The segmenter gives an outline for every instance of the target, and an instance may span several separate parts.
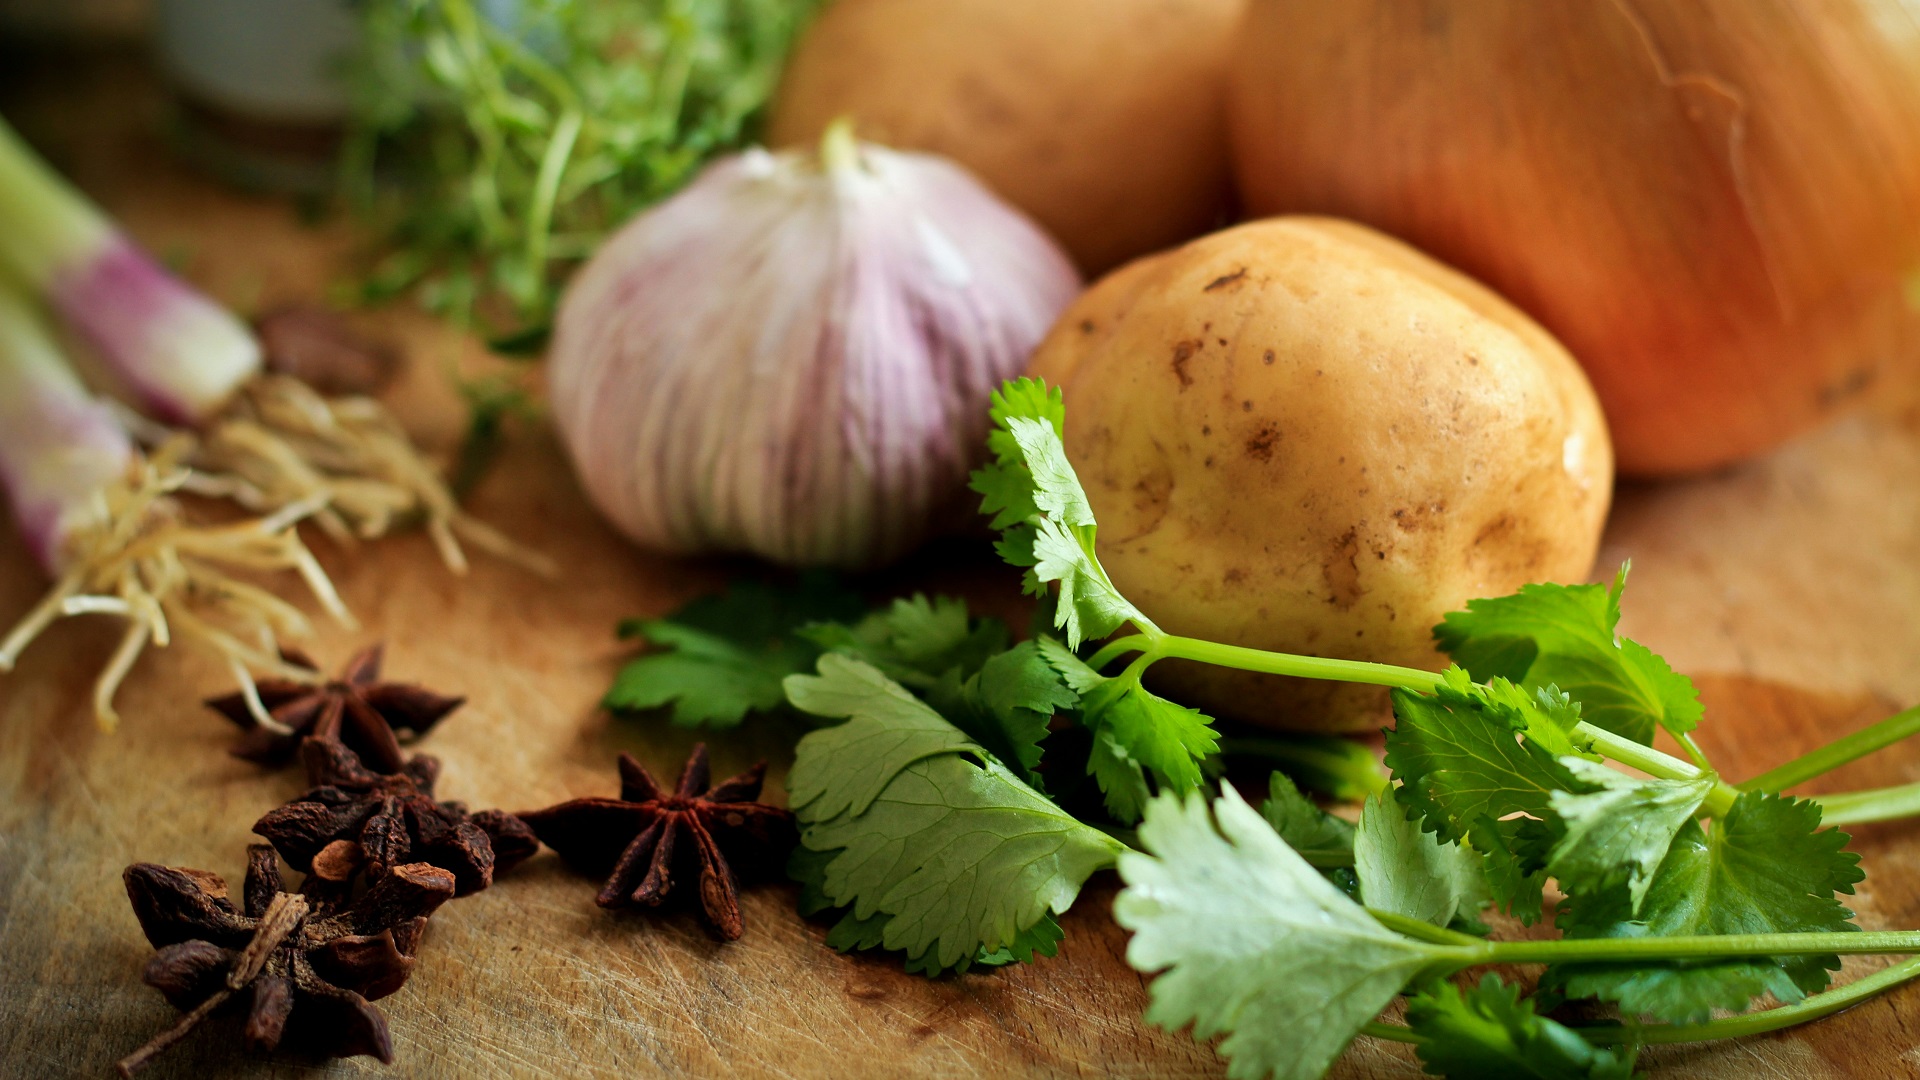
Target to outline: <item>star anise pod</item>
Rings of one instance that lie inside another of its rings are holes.
[[[396,732],[404,731],[417,738],[462,704],[465,698],[443,696],[413,684],[378,681],[384,649],[378,643],[355,654],[337,678],[316,685],[285,679],[263,679],[257,683],[257,693],[270,718],[284,731],[262,726],[249,708],[244,694],[236,693],[210,699],[204,703],[246,731],[232,754],[264,764],[280,766],[293,758],[303,739],[338,740],[354,750],[368,767],[382,773],[398,773],[405,761]],[[311,668],[315,665],[304,655],[289,649],[282,654],[290,663]]]
[[[412,970],[412,955],[428,916],[455,893],[453,875],[423,862],[397,867],[348,907],[326,915],[313,910],[305,896],[284,891],[272,848],[251,846],[241,906],[236,908],[223,879],[209,872],[141,863],[128,867],[123,876],[133,910],[156,953],[142,976],[186,1016],[117,1065],[129,1077],[223,1006],[246,1006],[245,1040],[256,1051],[272,1051],[285,1040],[299,1042],[328,1057],[371,1055],[388,1064],[394,1055],[385,1019],[369,1002],[398,990]]]
[[[623,752],[618,760],[622,784],[620,798],[585,798],[517,816],[569,863],[584,872],[609,875],[596,903],[606,908],[661,904],[694,867],[698,867],[700,904],[710,926],[723,940],[735,940],[744,932],[737,897],[736,867],[763,870],[780,866],[793,841],[793,817],[789,811],[757,802],[765,771],[764,762],[709,789],[710,771],[706,746],[697,744],[672,793],[666,792],[635,758]]]
[[[496,870],[507,870],[538,849],[529,829],[515,817],[494,810],[471,816],[462,803],[436,801],[432,794],[440,763],[432,756],[418,755],[405,762],[400,771],[390,775],[369,771],[351,750],[337,742],[308,739],[301,751],[314,789],[259,819],[252,831],[268,840],[294,868],[332,882],[349,882],[354,872],[364,870],[370,880],[377,880],[401,864],[425,862],[451,872],[456,880],[456,895],[464,896],[488,887]]]

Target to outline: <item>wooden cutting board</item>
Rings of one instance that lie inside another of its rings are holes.
[[[382,1004],[396,1038],[397,1064],[258,1059],[229,1049],[232,1027],[214,1023],[152,1067],[149,1076],[824,1076],[954,1075],[1223,1076],[1212,1049],[1144,1024],[1145,984],[1122,960],[1126,936],[1107,917],[1113,882],[1103,874],[1069,915],[1060,957],[1038,964],[930,983],[885,960],[838,956],[794,910],[791,887],[764,887],[746,897],[747,937],[718,946],[691,917],[608,916],[591,903],[596,887],[543,854],[488,891],[450,905],[434,918],[413,981]],[[1874,410],[1803,439],[1764,462],[1693,482],[1622,489],[1599,566],[1636,560],[1626,628],[1698,679],[1709,707],[1706,747],[1733,777],[1752,773],[1920,697],[1920,414],[1891,386]],[[0,685],[0,1076],[98,1076],[176,1016],[137,976],[150,952],[128,910],[118,874],[137,860],[206,868],[238,879],[252,821],[302,788],[295,771],[269,773],[225,755],[233,730],[196,702],[228,687],[216,664],[183,648],[148,656],[121,692],[122,731],[105,736],[88,717],[88,684],[114,632],[102,621],[71,620],[49,634]],[[518,439],[477,493],[471,508],[567,568],[557,584],[481,557],[464,580],[445,571],[424,539],[407,535],[348,552],[316,545],[361,628],[321,627],[311,651],[330,666],[365,642],[387,641],[389,674],[469,697],[469,703],[419,746],[446,762],[441,793],[474,806],[522,809],[614,790],[613,758],[628,749],[662,772],[676,769],[696,737],[659,724],[612,721],[594,708],[622,654],[610,631],[620,617],[663,613],[742,568],[649,558],[621,542],[585,505],[550,434],[537,429]],[[235,196],[178,168],[163,149],[163,100],[134,59],[0,55],[0,109],[153,248],[240,310],[320,297],[349,268],[354,239],[345,225],[303,226],[284,202]],[[1708,1048],[1648,1054],[1657,1076],[1920,1076],[1919,987],[1797,1032]],[[404,347],[413,366],[387,399],[426,446],[451,446],[461,417],[442,370],[486,363],[476,347],[424,316],[396,309],[366,315],[366,328]],[[1920,824],[1859,829],[1855,842],[1871,875],[1856,904],[1866,927],[1920,927]],[[1011,577],[970,545],[946,545],[869,584],[877,595],[913,588],[962,593],[986,610],[1023,618]],[[793,733],[776,722],[753,722],[715,746],[717,770],[773,759],[775,800]],[[44,585],[8,525],[0,529],[0,623],[26,609]],[[1419,1069],[1404,1048],[1360,1041],[1334,1075],[1411,1078]],[[1845,787],[1920,780],[1920,746],[1895,749],[1836,778]]]

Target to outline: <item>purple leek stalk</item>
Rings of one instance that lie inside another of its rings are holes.
[[[63,322],[97,352],[100,360],[146,413],[166,423],[197,426],[225,404],[238,387],[261,369],[258,341],[236,317],[167,271],[121,232],[116,225],[37,156],[5,122],[0,119],[0,268],[22,287],[42,297]]]
[[[127,628],[95,684],[94,711],[103,727],[115,726],[113,699],[120,683],[149,643],[164,646],[179,635],[213,646],[227,661],[262,723],[272,724],[253,689],[249,668],[296,679],[314,676],[280,657],[277,639],[311,632],[302,612],[258,586],[229,576],[224,569],[296,571],[322,603],[342,622],[352,625],[329,580],[293,530],[296,522],[319,507],[318,502],[288,507],[262,518],[212,526],[190,524],[170,495],[188,476],[175,460],[188,443],[174,438],[149,460],[137,453],[118,415],[87,392],[27,301],[0,287],[0,474],[25,541],[55,582],[48,594],[0,641],[0,673],[11,669],[20,653],[50,624],[63,616],[96,613],[120,616]]]

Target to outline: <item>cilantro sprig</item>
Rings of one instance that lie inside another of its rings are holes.
[[[1920,931],[1861,931],[1842,900],[1864,877],[1834,820],[1874,820],[1920,812],[1920,785],[1802,800],[1780,790],[1920,731],[1920,708],[1896,715],[1735,787],[1690,740],[1704,718],[1690,682],[1646,648],[1617,635],[1626,572],[1607,585],[1535,585],[1448,616],[1435,638],[1456,663],[1443,672],[1257,650],[1168,634],[1132,605],[1099,564],[1095,516],[1064,452],[1060,393],[1020,379],[994,398],[993,462],[973,478],[1009,562],[1024,569],[1027,590],[1054,600],[1049,634],[1016,645],[954,604],[917,598],[867,616],[806,624],[791,634],[817,650],[782,682],[790,705],[833,723],[801,739],[789,785],[803,835],[792,866],[806,912],[837,912],[829,945],[898,950],[911,970],[936,974],[1053,955],[1064,913],[1091,872],[1116,865],[1125,884],[1113,915],[1134,933],[1128,961],[1153,978],[1149,1020],[1215,1039],[1234,1077],[1317,1077],[1360,1035],[1410,1042],[1430,1072],[1450,1076],[1629,1077],[1640,1045],[1735,1037],[1807,1022],[1920,975],[1920,958],[1832,990],[1828,983],[1845,953],[1920,954]],[[1147,690],[1142,675],[1168,656],[1250,671],[1389,686],[1395,715],[1381,777],[1349,751],[1218,739],[1208,717]],[[1342,795],[1366,798],[1355,824],[1316,805],[1277,772],[1257,814],[1224,779],[1223,750],[1242,764],[1305,757]],[[1491,907],[1526,924],[1544,918],[1548,880],[1565,896],[1551,916],[1560,938],[1498,941],[1482,918]],[[1544,965],[1534,996],[1489,975],[1464,989],[1449,978],[1486,965]],[[1554,1003],[1589,998],[1620,1019],[1565,1024],[1543,1015]],[[1070,781],[1084,771],[1102,790],[1100,808],[1075,802]],[[1406,1024],[1382,1022],[1381,1009],[1404,994]],[[1684,759],[1648,745],[1662,731],[1680,745]],[[1766,995],[1780,1005],[1746,1012]]]

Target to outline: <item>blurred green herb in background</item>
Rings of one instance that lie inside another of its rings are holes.
[[[343,162],[343,192],[392,242],[357,290],[364,302],[405,295],[504,346],[541,340],[566,273],[635,212],[673,193],[710,157],[752,141],[790,44],[819,0],[360,0],[364,40],[351,69],[353,112]]]

